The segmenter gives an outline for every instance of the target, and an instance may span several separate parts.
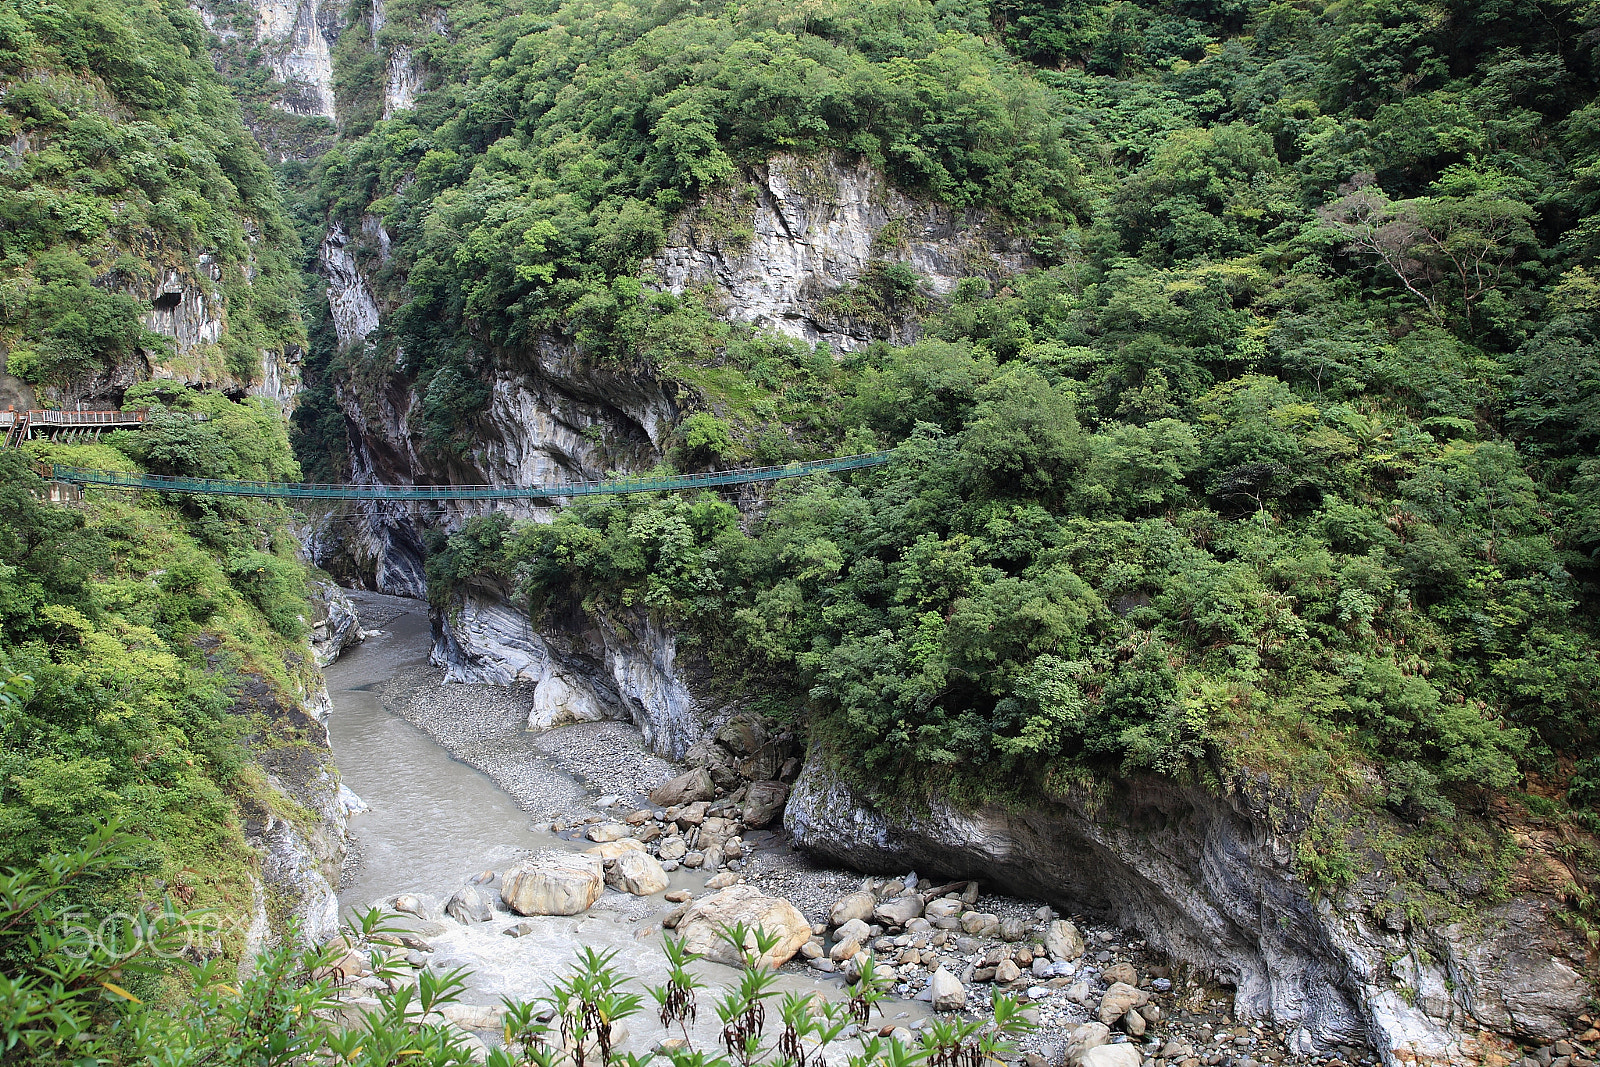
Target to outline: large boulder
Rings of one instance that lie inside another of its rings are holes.
[[[536,684],[528,719],[528,728],[538,730],[581,722],[595,722],[605,718],[605,712],[593,692],[585,686],[556,674],[550,674]]]
[[[716,787],[709,773],[703,768],[696,768],[656,786],[649,794],[649,801],[657,807],[671,807],[715,798]]]
[[[863,890],[842,896],[832,906],[829,917],[830,925],[838,927],[851,920],[865,920],[872,917],[877,901],[876,896],[871,892]]]
[[[1094,1049],[1111,1043],[1111,1031],[1106,1025],[1096,1022],[1088,1022],[1077,1026],[1068,1032],[1064,1053],[1064,1061],[1067,1067],[1081,1067],[1085,1054]]]
[[[332,962],[325,967],[316,969],[313,973],[313,978],[320,980],[330,978],[341,982],[371,973],[368,958],[352,946],[347,938],[340,936],[331,943],[337,951]]]
[[[705,769],[716,786],[729,790],[736,789],[742,780],[734,762],[734,758],[711,737],[703,737],[691,747],[685,757],[685,763],[690,769]]]
[[[961,982],[942,965],[932,975],[929,986],[931,1005],[934,1011],[953,1011],[963,1009],[966,1003],[966,991]]]
[[[530,858],[503,876],[501,893],[502,901],[512,910],[523,915],[569,915],[584,912],[600,897],[604,888],[604,861],[598,856],[577,853],[551,852]]]
[[[1077,1067],[1142,1067],[1143,1057],[1136,1043],[1128,1043],[1103,1045],[1087,1050],[1078,1062]]]
[[[691,903],[677,924],[676,929],[688,950],[716,962],[737,966],[741,961],[739,952],[721,936],[723,928],[742,922],[748,928],[759,927],[779,937],[778,944],[763,958],[769,966],[776,967],[788,961],[812,936],[810,924],[801,912],[785,899],[766,896],[755,887],[741,884],[728,887]],[[750,938],[745,947],[754,950],[755,942]]]
[[[1046,950],[1053,959],[1064,961],[1074,961],[1086,952],[1083,938],[1073,923],[1065,920],[1055,920],[1050,923],[1045,933],[1043,943]]]
[[[733,820],[720,817],[707,817],[702,824],[698,843],[702,846],[725,843],[738,833],[738,824]]]
[[[607,884],[618,890],[638,896],[651,895],[668,889],[668,878],[660,863],[645,851],[628,851],[617,857],[610,866],[606,878]]]
[[[491,921],[494,917],[493,901],[477,887],[467,886],[457,891],[445,906],[445,913],[463,924]]]
[[[1112,1025],[1130,1010],[1141,1007],[1149,1002],[1150,994],[1124,982],[1114,982],[1103,995],[1098,1013],[1099,1021],[1108,1026]]]
[[[758,715],[743,713],[735,716],[717,731],[715,735],[716,740],[736,756],[747,757],[754,755],[767,744],[769,736],[765,724]]]
[[[625,838],[619,840],[603,843],[585,850],[586,854],[599,856],[603,861],[608,861],[630,852],[647,852],[646,847],[643,842],[633,838]]]
[[[1130,962],[1119,962],[1108,966],[1101,973],[1100,979],[1108,986],[1118,983],[1122,983],[1136,988],[1139,984],[1138,972]]]
[[[752,829],[765,827],[781,814],[789,792],[789,786],[782,781],[771,780],[752,782],[748,789],[742,812],[743,822]]]
[[[788,747],[779,741],[770,741],[749,757],[738,762],[737,769],[742,776],[753,781],[761,781],[780,778]]]
[[[921,897],[914,893],[909,893],[882,902],[876,905],[873,914],[877,920],[891,927],[903,927],[914,918],[921,916],[923,912],[923,903]]]

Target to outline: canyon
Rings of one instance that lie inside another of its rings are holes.
[[[1288,1056],[1323,1059],[1368,1049],[1386,1066],[1553,1064],[1550,1053],[1588,1030],[1594,959],[1584,943],[1578,831],[1538,821],[1540,812],[1589,817],[1550,798],[1565,793],[1482,739],[1502,727],[1519,744],[1533,745],[1536,730],[1455,688],[1439,665],[1456,650],[1433,629],[1409,646],[1387,618],[1410,612],[1426,599],[1381,568],[1395,559],[1412,568],[1406,580],[1476,589],[1525,562],[1532,577],[1518,578],[1519,626],[1556,648],[1565,638],[1540,631],[1551,606],[1579,604],[1558,576],[1574,546],[1560,541],[1512,447],[1478,441],[1488,425],[1479,397],[1448,394],[1418,368],[1458,365],[1486,378],[1508,374],[1511,359],[1473,361],[1444,329],[1404,312],[1406,332],[1335,324],[1326,333],[1357,337],[1344,356],[1365,384],[1369,348],[1404,362],[1394,376],[1414,434],[1383,423],[1359,402],[1364,384],[1324,396],[1317,369],[1316,406],[1260,367],[1288,376],[1294,359],[1311,359],[1279,336],[1270,352],[1260,307],[1301,299],[1261,259],[1210,264],[1207,275],[1136,261],[1116,241],[1140,243],[1141,255],[1162,256],[1160,240],[1204,242],[1221,230],[1200,206],[1164,230],[1148,219],[1150,189],[1211,173],[1194,162],[1205,150],[1242,160],[1272,154],[1273,136],[1251,138],[1230,126],[1164,142],[1147,187],[1127,183],[1115,198],[1126,234],[1088,224],[1095,204],[1075,189],[1059,194],[1078,214],[1047,234],[950,185],[949,202],[908,191],[909,141],[796,151],[797,139],[723,155],[717,127],[689,106],[604,118],[682,149],[662,150],[633,188],[613,175],[617,203],[650,185],[650,199],[628,200],[652,251],[606,278],[604,268],[563,278],[542,244],[571,236],[532,210],[505,222],[516,255],[527,257],[507,270],[525,286],[526,307],[477,309],[533,321],[538,301],[564,281],[583,296],[561,311],[560,325],[497,333],[464,312],[457,335],[400,328],[413,294],[445,276],[404,256],[419,229],[470,226],[430,215],[423,222],[394,207],[419,181],[435,182],[456,205],[483,191],[458,176],[476,165],[470,153],[436,148],[437,126],[407,124],[441,98],[444,44],[461,38],[448,9],[329,0],[202,2],[199,16],[215,37],[217,68],[250,73],[234,80],[247,105],[241,114],[297,198],[298,268],[316,281],[297,314],[306,315],[305,343],[259,342],[253,336],[241,359],[232,329],[266,262],[262,225],[242,216],[232,260],[199,235],[185,247],[162,248],[143,274],[105,268],[93,283],[133,300],[157,339],[135,360],[70,384],[29,388],[0,365],[0,404],[116,404],[137,380],[259,398],[290,420],[314,389],[337,440],[329,475],[364,486],[473,485],[506,487],[602,479],[676,464],[697,447],[696,470],[736,465],[759,453],[715,434],[727,430],[707,387],[650,353],[678,351],[651,334],[642,309],[711,311],[668,340],[689,347],[717,334],[712,371],[738,378],[728,339],[772,343],[797,365],[849,366],[883,390],[858,403],[876,402],[906,424],[892,437],[908,450],[950,448],[949,480],[995,507],[981,519],[998,532],[980,562],[973,529],[915,542],[927,550],[929,588],[949,563],[952,590],[976,589],[982,570],[1020,606],[1013,614],[1067,632],[1044,671],[1000,661],[965,674],[1017,672],[1017,697],[971,714],[960,729],[1036,712],[1058,738],[1108,685],[1090,691],[1078,639],[1101,641],[1107,676],[1136,678],[1127,705],[1157,704],[1187,760],[1136,760],[1142,720],[1079,760],[1051,762],[1025,792],[997,779],[976,799],[956,769],[971,756],[956,742],[929,742],[931,764],[898,778],[842,730],[810,730],[803,689],[788,707],[735,683],[686,617],[631,589],[620,599],[586,595],[581,585],[529,581],[539,560],[430,581],[430,562],[478,519],[513,535],[548,524],[574,501],[362,502],[308,510],[294,523],[303,561],[313,570],[304,659],[340,682],[338,697],[305,685],[290,701],[245,683],[233,712],[261,725],[246,743],[274,801],[240,811],[249,843],[260,856],[248,950],[260,949],[292,926],[314,942],[336,936],[342,907],[432,893],[413,914],[433,924],[445,893],[530,849],[602,846],[627,837],[675,865],[704,840],[721,850],[737,826],[779,860],[774,882],[820,894],[794,923],[791,951],[815,944],[812,971],[786,971],[786,981],[858,967],[857,953],[822,954],[830,926],[835,947],[860,940],[919,967],[961,942],[957,930],[987,939],[962,949],[972,976],[1032,993],[1031,976],[1064,1001],[1086,947],[1052,925],[1060,914],[1103,927],[1096,982],[1138,957],[1142,978],[1215,1007],[1226,989],[1228,1021],[1273,1029]],[[1325,679],[1332,764],[1355,752],[1361,712],[1372,712],[1374,748],[1398,763],[1341,764],[1305,789],[1272,753],[1207,751],[1186,715],[1222,717],[1249,737],[1252,717],[1280,710],[1251,704],[1248,684],[1279,670],[1284,645],[1311,640],[1285,589],[1340,586],[1316,648],[1361,647]],[[451,99],[471,120],[512,140],[559,105],[587,116],[581,134],[542,155],[495,143],[481,182],[499,181],[497,168],[558,190],[553,174],[581,173],[585,155],[600,151],[585,138],[605,123],[557,92],[519,127],[490,92]],[[1156,639],[1155,555],[1192,561],[1218,543],[1230,564],[1295,572],[1278,587],[1219,580],[1195,595],[1205,610],[1177,613],[1196,654],[1188,661]],[[973,343],[976,330],[950,341],[927,324],[975,292],[989,305],[1050,301],[1017,279],[1058,269],[1059,338],[1034,337],[1022,314]],[[524,931],[486,904],[496,928],[436,924],[449,952],[443,957],[505,967],[482,986],[496,995],[528,977]],[[986,621],[951,591],[943,600],[908,583],[882,618],[915,604],[914,625],[943,636],[959,624],[975,646],[1006,624],[1000,611]],[[320,153],[391,136],[400,165],[379,169],[382,188],[313,188]],[[1471,531],[1473,558],[1416,533],[1429,506],[1465,511],[1468,489],[1485,499],[1491,532]],[[386,779],[381,744],[356,734],[417,728],[405,735],[415,775],[460,776],[405,809],[402,782]],[[1517,699],[1567,701],[1583,726],[1583,706],[1539,657],[1529,665],[1482,638],[1496,671],[1519,671]],[[1387,511],[1352,520],[1343,482],[1327,475],[1331,489],[1297,471],[1332,469],[1331,455],[1378,472]],[[1067,544],[1094,519],[1125,572],[1102,601],[1063,559],[1102,550]],[[338,746],[395,811],[374,816],[371,866],[363,870],[351,820],[365,800],[341,784]],[[1318,554],[1279,568],[1267,535],[1288,527],[1271,507],[1318,509]],[[798,566],[785,591],[799,601],[803,583],[850,574],[838,544],[825,538],[782,548]],[[957,668],[904,689],[876,689],[865,713],[920,711],[970,679]],[[1480,861],[1429,853],[1429,821],[1461,819],[1494,836]],[[623,920],[645,930],[666,920],[626,900],[615,930],[578,919],[545,930],[564,953],[600,934],[621,944]],[[757,530],[780,503],[777,493],[756,486],[720,498],[729,531]],[[931,367],[923,394],[896,393],[891,348],[926,343]],[[636,346],[601,348],[584,342],[585,315],[634,313]],[[936,423],[949,394],[992,436],[951,444],[957,431]],[[526,12],[517,55],[526,58],[566,30]],[[1142,1037],[1147,1019],[1133,1000],[1101,1021]],[[1214,653],[1228,676],[1210,689],[1181,670]],[[1028,758],[1036,738],[1006,733],[993,767]],[[864,420],[829,428],[864,449],[886,447]],[[1107,392],[1096,444],[1087,444],[1076,414]],[[1230,226],[1239,218],[1280,226],[1255,199],[1228,201]],[[1504,536],[1502,483],[1513,486],[1525,533]],[[1276,157],[1238,181],[1268,201]],[[417,875],[402,841],[414,833],[438,866]],[[1587,274],[1568,276],[1560,297],[1575,307],[1589,300]],[[1267,620],[1243,636],[1229,631],[1238,604]],[[921,745],[912,715],[890,722],[881,733]],[[1016,565],[1018,558],[1061,566],[1053,586]],[[1324,785],[1338,773],[1354,794],[1379,799],[1363,809]],[[1328,256],[1347,231],[1304,227]],[[474,59],[484,69],[514,54],[510,37]],[[589,789],[580,764],[605,762],[607,790]],[[976,911],[979,886],[1019,915]],[[1042,76],[1064,85],[1084,72],[1065,60]],[[363,664],[339,657],[374,634],[374,653]],[[831,911],[857,895],[859,931]],[[1024,408],[1031,419],[996,427],[995,409]],[[1297,322],[1319,360],[1322,322]],[[775,425],[780,393],[750,401]],[[1427,869],[1419,889],[1396,872],[1404,862]],[[1108,266],[1090,283],[1078,268],[1093,254]],[[727,616],[758,611],[762,603],[717,602]],[[912,927],[935,904],[942,936],[933,952],[933,921]],[[691,445],[686,430],[698,416],[710,444]],[[570,230],[599,227],[606,199]],[[715,179],[662,178],[692,164]],[[553,213],[570,205],[568,190],[537,206]],[[470,240],[438,258],[470,263]],[[1032,949],[1034,936],[1069,942],[1047,953]],[[17,159],[42,150],[22,137],[12,146]],[[926,989],[935,1008],[967,1003]],[[983,466],[1001,448],[1025,460]],[[1111,167],[1125,144],[1083,167]],[[787,425],[783,445],[815,444]],[[1211,478],[1202,453],[1227,453]],[[1488,614],[1471,615],[1474,633],[1490,633]],[[1572,778],[1576,759],[1545,754]],[[997,49],[970,33],[973,55]],[[329,727],[340,701],[355,714]],[[451,810],[431,825],[428,806]],[[1162,535],[1128,532],[1167,523]],[[1175,518],[1191,492],[1194,513]]]
[[[1566,1033],[1588,996],[1581,951],[1575,955],[1554,923],[1552,898],[1532,895],[1483,906],[1474,919],[1441,926],[1379,918],[1395,888],[1376,870],[1332,894],[1312,889],[1298,869],[1295,842],[1304,829],[1246,781],[1225,795],[1153,778],[1105,781],[1024,811],[962,808],[940,798],[880,797],[852,780],[849,752],[811,751],[783,817],[797,846],[875,874],[911,867],[953,879],[971,877],[1139,931],[1152,945],[1233,987],[1237,1013],[1287,1027],[1303,1052],[1368,1041],[1392,1064],[1475,1063],[1506,1039],[1547,1043]],[[971,221],[913,207],[860,167],[780,157],[747,176],[755,196],[740,203],[749,240],[729,249],[697,229],[695,209],[674,224],[672,244],[651,262],[645,280],[670,289],[710,284],[733,318],[846,350],[868,339],[828,313],[824,298],[861,276],[888,218],[910,219],[899,255],[930,277],[933,291],[948,291],[976,259],[996,277],[1026,262]],[[470,456],[441,465],[419,445],[414,394],[343,392],[360,479],[379,483],[453,480],[508,485],[649,467],[682,405],[665,382],[585,368],[571,348],[552,338],[530,351],[502,354]],[[457,682],[534,685],[533,728],[608,718],[635,723],[657,755],[681,760],[737,711],[703,682],[707,672],[679,652],[673,631],[647,614],[623,619],[592,618],[574,606],[563,629],[540,629],[504,588],[483,586],[436,608],[433,662]],[[326,566],[382,591],[421,596],[422,519],[395,509],[372,517]],[[359,270],[325,254],[336,311],[342,337],[355,344],[382,314]],[[456,529],[481,508],[459,507],[425,521]],[[544,509],[513,507],[509,514],[539,520]],[[916,335],[914,321],[893,328],[900,339]]]

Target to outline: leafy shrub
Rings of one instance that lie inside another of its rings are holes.
[[[304,615],[306,598],[304,569],[300,564],[260,552],[248,551],[237,554],[228,561],[228,574],[231,582],[260,612],[275,632],[288,639],[300,639],[305,633]]]
[[[690,463],[698,465],[715,463],[729,456],[734,450],[730,427],[725,421],[708,412],[696,412],[682,423],[685,450]]]

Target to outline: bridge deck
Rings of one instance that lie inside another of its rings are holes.
[[[188,478],[96,470],[56,465],[40,472],[53,480],[88,487],[269,498],[413,501],[550,499],[686,489],[770,481],[864,468],[888,463],[896,453],[888,451],[778,466],[699,474],[626,476],[604,480],[527,486],[457,485],[453,486],[413,485],[408,486],[262,482],[231,479]]]

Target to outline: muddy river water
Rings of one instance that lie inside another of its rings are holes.
[[[329,724],[333,749],[344,783],[370,807],[350,820],[357,857],[339,897],[345,911],[390,903],[399,894],[415,894],[427,902],[428,919],[401,918],[432,945],[431,967],[460,967],[472,972],[464,1002],[495,1005],[503,995],[526,1000],[544,995],[550,981],[569,967],[580,945],[615,952],[617,969],[643,983],[657,983],[666,977],[659,919],[673,907],[660,896],[637,898],[609,891],[586,915],[524,918],[498,908],[491,922],[464,925],[442,915],[443,903],[479,871],[505,871],[527,850],[580,848],[543,831],[488,776],[456,760],[417,727],[385,707],[379,689],[399,672],[426,662],[430,633],[426,604],[361,592],[354,596],[367,627],[378,630],[361,645],[349,649],[325,671],[333,706]],[[695,965],[710,988],[703,995],[698,1045],[708,1047],[715,1039],[715,1016],[710,1003],[736,972],[714,964]],[[789,966],[780,980],[784,990],[822,991],[835,1000],[844,995],[840,980]],[[643,1052],[655,1032],[646,1013],[632,1020],[638,1034],[623,1045]],[[926,1015],[922,1004],[885,1004],[887,1018],[901,1023]],[[672,886],[703,894],[705,877],[691,870],[674,873]],[[534,930],[522,937],[507,936],[505,930],[526,921]]]

